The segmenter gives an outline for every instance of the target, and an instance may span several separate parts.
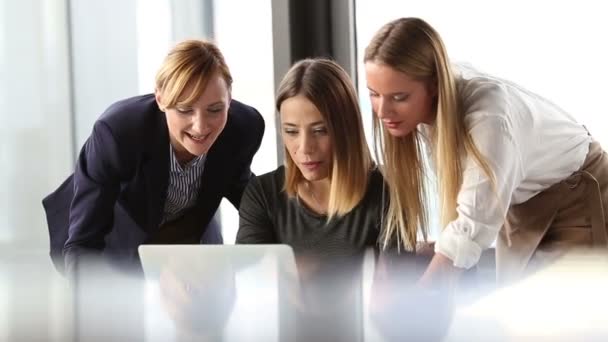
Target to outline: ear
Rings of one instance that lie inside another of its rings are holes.
[[[162,105],[162,101],[160,93],[158,89],[155,89],[155,99],[157,103],[158,108],[162,111],[164,112],[167,109]]]

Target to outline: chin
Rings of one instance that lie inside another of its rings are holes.
[[[407,136],[411,133],[411,130],[395,130],[387,129],[387,130],[389,134],[390,135],[394,137],[399,138]]]
[[[207,153],[209,149],[207,148],[204,149],[198,148],[194,149],[188,149],[188,152],[193,155],[197,157],[198,157]]]
[[[183,146],[186,148],[187,152],[195,156],[200,156],[206,153],[209,149],[208,145],[198,146],[191,143],[189,143]]]
[[[187,145],[185,145],[189,153],[196,156],[200,156],[207,153],[210,149],[213,144],[214,141],[208,141],[201,145],[202,144],[197,144],[190,141],[189,140]]]
[[[322,180],[326,178],[327,178],[327,176],[323,174],[323,175],[319,173],[303,173],[303,177],[308,181],[311,182]]]

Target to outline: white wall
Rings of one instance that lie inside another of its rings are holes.
[[[604,103],[607,88],[605,82],[608,77],[608,46],[605,42],[608,25],[603,3],[593,0],[565,1],[539,0],[529,1],[523,0],[501,1],[465,0],[454,1],[444,0],[409,1],[373,0],[356,0],[358,47],[358,57],[362,60],[364,50],[375,31],[390,20],[410,16],[421,17],[437,29],[442,36],[453,61],[467,62],[485,71],[518,83],[558,104],[582,122],[604,146],[608,148],[608,112]],[[362,96],[367,115],[371,115],[369,108],[369,100]],[[363,95],[367,94],[363,78],[360,87]],[[358,74],[363,77],[362,62]]]
[[[48,235],[41,203],[42,198],[51,191],[69,174],[73,162],[70,93],[67,0],[21,0],[17,1],[0,1],[0,244],[0,341],[32,340],[65,341],[71,338],[70,304],[66,283],[55,274],[47,255]],[[45,286],[43,291],[33,288],[41,283]],[[29,251],[41,251],[34,258]],[[55,305],[62,300],[63,306]]]
[[[138,94],[138,50],[136,10],[136,0],[109,0],[105,1],[71,0],[70,5],[74,94],[74,105],[77,153],[90,133],[94,122],[98,117],[112,102]]]
[[[70,109],[67,36],[66,1],[25,0],[21,1],[0,1],[0,166],[0,246],[4,243],[15,245],[46,246],[48,238],[41,202],[42,198],[56,186],[67,175],[72,163],[71,146]]]
[[[234,79],[233,90],[233,97],[256,108],[264,117],[266,128],[261,147],[253,160],[252,171],[258,175],[274,170],[281,161],[277,161],[276,148],[277,141],[275,132],[274,85],[274,76],[272,34],[272,23],[271,0],[265,0],[251,1],[247,0],[219,0],[214,2],[214,36],[217,43],[224,54]],[[224,200],[221,206],[222,214],[221,216],[225,243],[234,243],[238,227],[238,212],[228,201]]]

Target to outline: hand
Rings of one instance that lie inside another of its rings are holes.
[[[229,264],[218,261],[217,265],[221,266],[205,269],[193,265],[186,260],[171,259],[161,271],[159,283],[160,287],[161,303],[168,315],[175,323],[176,327],[184,333],[195,334],[213,335],[221,332],[233,308],[235,299],[235,278]]]
[[[394,256],[385,256],[381,254],[374,277],[370,305],[370,318],[380,334],[387,341],[402,341],[406,339],[429,341],[441,340],[447,331],[450,324],[453,312],[453,303],[448,292],[435,290],[429,287],[423,286],[419,283],[417,268],[413,256],[398,258]]]
[[[417,285],[424,289],[439,288],[448,287],[448,290],[453,287],[459,278],[463,269],[453,266],[453,261],[441,253],[435,253],[429,265],[420,279],[418,280]]]
[[[301,253],[296,255],[297,277],[291,279],[286,298],[297,312],[310,316],[326,316],[346,309],[351,311],[352,302],[356,299],[361,265],[358,257],[334,258],[327,258],[312,254]]]
[[[429,242],[418,242],[416,245],[416,255],[419,256],[426,257],[430,258],[434,256],[435,252],[434,251],[435,243],[436,242],[433,241]]]

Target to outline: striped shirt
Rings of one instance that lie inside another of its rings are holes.
[[[174,148],[170,144],[170,166],[169,179],[166,198],[161,225],[179,218],[186,210],[194,206],[197,200],[200,190],[202,175],[203,174],[206,155],[202,155],[194,159],[182,167],[179,163],[175,154]]]

